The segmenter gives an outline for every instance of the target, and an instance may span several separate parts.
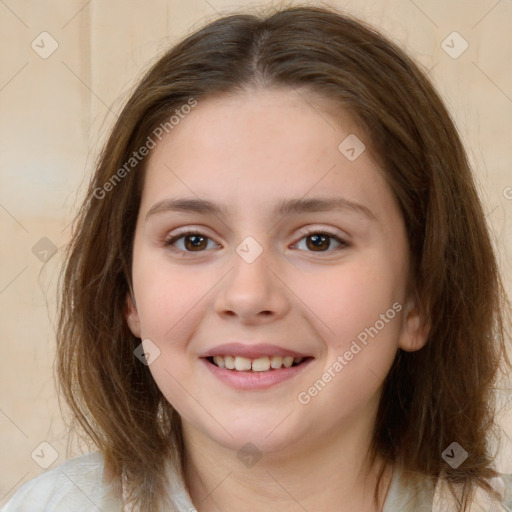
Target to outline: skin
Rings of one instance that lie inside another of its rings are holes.
[[[428,332],[422,326],[416,306],[406,295],[409,255],[404,223],[393,195],[367,148],[355,161],[349,161],[337,148],[350,133],[364,141],[363,133],[346,112],[332,119],[320,98],[309,95],[307,103],[295,90],[257,90],[202,100],[149,155],[142,198],[134,240],[133,297],[127,297],[127,322],[135,335],[156,345],[161,354],[148,366],[158,386],[182,417],[186,452],[186,481],[198,512],[232,511],[376,511],[372,500],[376,468],[368,467],[367,456],[382,384],[399,347],[412,352],[424,346]],[[235,390],[213,376],[198,356],[206,350],[230,341],[265,342],[309,354],[315,359],[297,376],[267,390]],[[297,401],[298,394],[309,389],[349,347],[358,334],[374,324],[395,302],[403,307],[306,406]],[[272,211],[282,198],[343,197],[370,209],[374,219],[352,209],[298,213],[281,218]],[[228,209],[227,215],[162,211],[146,216],[154,204],[172,197],[190,197],[216,201]],[[184,226],[209,238],[196,251],[189,236],[175,241],[173,249],[163,243]],[[249,264],[235,250],[248,235],[255,239],[264,252]],[[263,456],[253,467],[246,467],[236,454],[249,441]],[[305,230],[328,231],[346,241],[345,245],[328,238],[317,250]],[[386,472],[384,492],[390,479]]]

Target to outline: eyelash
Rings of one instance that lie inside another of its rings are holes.
[[[182,255],[206,252],[207,249],[200,251],[188,251],[175,248],[172,244],[181,239],[181,238],[185,238],[190,235],[199,235],[211,241],[211,238],[197,230],[187,230],[177,234],[169,239],[164,241],[163,245],[173,251]],[[346,248],[350,245],[337,235],[328,231],[311,229],[302,235],[298,242],[312,235],[321,235],[333,239],[341,245],[333,250],[321,251],[305,251],[308,252],[312,252],[327,253]]]

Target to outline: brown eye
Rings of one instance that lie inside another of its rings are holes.
[[[208,239],[200,235],[188,235],[184,237],[185,243],[185,247],[189,250],[193,251],[200,250],[206,248],[207,243],[204,242]]]
[[[338,245],[333,248],[336,249],[343,248],[349,246],[346,242],[335,234],[319,231],[321,232],[312,232],[308,233],[301,239],[299,243],[303,240],[306,240],[306,250],[310,252],[329,252],[329,249],[332,249],[333,242]]]
[[[324,249],[328,249],[331,244],[329,237],[322,235],[310,235],[305,239],[308,240],[307,245],[308,248],[314,251],[320,250],[321,251]]]
[[[164,245],[169,247],[175,251],[184,253],[189,252],[201,252],[207,249],[209,237],[205,236],[200,233],[194,232],[187,232],[175,236],[165,242]],[[179,248],[174,245],[178,242],[181,242],[183,239],[182,247]]]

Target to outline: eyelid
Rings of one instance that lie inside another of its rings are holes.
[[[207,229],[203,227],[186,226],[188,227],[177,228],[177,229],[173,231],[172,235],[167,235],[164,239],[162,243],[163,246],[184,254],[188,253],[192,254],[194,251],[183,251],[175,248],[171,245],[176,241],[189,235],[199,235],[213,241],[218,245],[220,245],[211,236],[206,233]],[[200,252],[207,252],[205,251],[197,251]]]
[[[334,228],[328,228],[323,226],[317,225],[309,225],[302,230],[304,231],[299,231],[302,237],[306,235],[323,233],[333,237],[336,237],[342,239],[345,235],[348,239],[349,236],[334,230]]]
[[[163,240],[163,245],[181,254],[192,254],[197,251],[184,251],[176,248],[171,245],[178,240],[187,236],[188,235],[197,235],[202,236],[210,240],[219,245],[213,238],[204,232],[206,228],[200,227],[196,228],[192,226],[188,226],[186,227],[178,228],[173,232],[172,236],[168,236]],[[347,241],[344,236],[334,232],[331,228],[308,226],[301,231],[298,236],[299,236],[292,246],[296,245],[304,238],[311,235],[318,234],[325,235],[337,241],[341,245],[338,248],[326,251],[317,251],[320,253],[326,253],[333,252],[340,248],[348,247],[350,245]],[[208,251],[204,250],[196,253],[203,253]],[[304,251],[314,253],[315,251]]]
[[[337,241],[340,245],[339,247],[331,250],[325,251],[318,251],[318,254],[325,254],[335,252],[340,249],[350,246],[350,243],[345,239],[349,237],[335,232],[330,228],[309,226],[301,232],[297,241],[292,245],[297,245],[302,239],[308,236],[317,234],[324,235]],[[316,251],[304,251],[309,252],[314,254]]]

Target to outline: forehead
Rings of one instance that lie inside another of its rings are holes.
[[[222,150],[224,159],[235,154],[239,159],[242,152],[254,149],[259,150],[264,144],[266,151],[257,156],[268,159],[275,157],[301,160],[308,152],[313,156],[327,149],[337,149],[340,135],[358,134],[363,139],[362,132],[348,112],[330,100],[310,91],[287,88],[268,89],[252,88],[233,94],[226,94],[200,99],[197,106],[176,125],[153,154],[157,154],[163,150],[164,146],[174,146],[174,150],[185,139],[203,153],[207,151],[217,154]],[[251,153],[250,157],[254,159],[257,155]]]
[[[253,89],[234,94],[200,99],[197,106],[180,120],[151,153],[147,162],[143,202],[161,200],[170,195],[178,193],[227,202],[240,201],[240,206],[254,204],[273,203],[288,197],[321,196],[340,194],[349,199],[356,197],[371,204],[384,198],[389,204],[393,199],[380,170],[370,153],[369,146],[362,131],[348,113],[337,108],[334,116],[334,105],[316,95],[293,89]],[[362,153],[356,158],[347,158],[347,144]]]

